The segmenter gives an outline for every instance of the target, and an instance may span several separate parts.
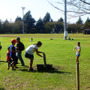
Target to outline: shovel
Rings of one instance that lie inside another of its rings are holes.
[[[37,66],[37,71],[49,71],[53,69],[52,66],[52,64],[47,64],[46,61],[46,56],[44,52],[43,54],[43,58],[44,64],[39,64],[35,65]]]

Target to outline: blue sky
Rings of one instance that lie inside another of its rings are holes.
[[[10,21],[10,20],[13,21],[14,21],[17,16],[23,17],[22,16],[22,8],[20,7],[25,7],[24,14],[28,11],[30,10],[31,12],[32,17],[33,17],[36,21],[40,18],[44,19],[43,18],[47,12],[49,12],[51,16],[51,18],[55,21],[57,21],[61,16],[64,20],[64,15],[59,11],[51,6],[47,1],[48,0],[0,0],[0,18],[2,21],[6,20],[6,19]],[[70,18],[72,19],[67,19],[67,22],[73,23],[77,21],[79,19],[77,18]],[[85,17],[81,17],[84,22],[89,16],[83,16]],[[65,7],[60,7],[63,8]]]

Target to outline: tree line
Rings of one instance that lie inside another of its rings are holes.
[[[64,32],[64,22],[63,18],[58,19],[60,20],[55,21],[54,22],[50,15],[51,14],[47,12],[43,19],[39,18],[39,20],[37,21],[33,18],[30,11],[28,11],[24,16],[23,18],[24,18],[24,32],[27,33],[60,33]],[[13,34],[19,34],[23,32],[22,29],[22,20],[23,20],[21,17],[16,17],[15,21],[14,22],[10,22],[7,20],[6,19],[3,23],[0,19],[0,34],[8,34],[6,33]],[[67,31],[70,33],[76,33],[76,32],[80,33],[85,29],[90,28],[90,20],[88,17],[85,23],[83,23],[83,21],[79,16],[79,18],[76,23],[72,24],[67,23]]]

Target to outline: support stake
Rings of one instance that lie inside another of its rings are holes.
[[[76,62],[76,82],[77,90],[80,90],[79,79],[79,62]]]

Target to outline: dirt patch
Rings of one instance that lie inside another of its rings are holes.
[[[17,37],[14,35],[0,35],[0,37]]]

